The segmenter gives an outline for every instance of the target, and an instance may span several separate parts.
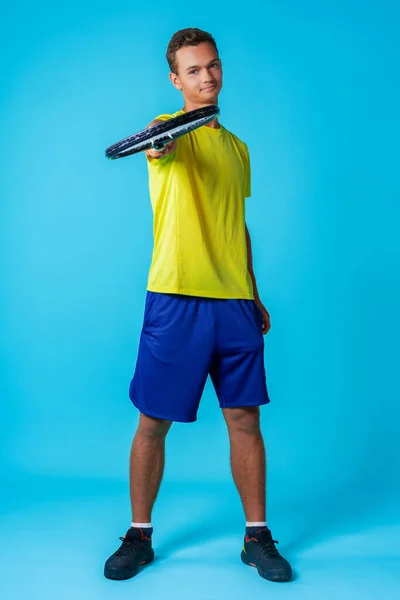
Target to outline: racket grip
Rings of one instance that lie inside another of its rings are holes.
[[[164,142],[166,143],[158,144],[157,144],[153,146],[154,150],[158,151],[159,152],[163,150],[167,144],[169,142]]]
[[[170,135],[169,134],[170,139],[154,145],[155,146],[153,146],[156,151],[162,151],[168,143],[169,143],[175,139]]]

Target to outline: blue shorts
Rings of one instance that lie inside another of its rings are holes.
[[[264,341],[262,333],[262,313],[253,300],[235,299],[218,299],[148,292],[146,298],[144,319],[135,373],[130,385],[129,396],[134,405],[145,415],[172,421],[193,422],[197,417],[197,412],[207,377],[211,377],[221,408],[230,407],[257,406],[269,403],[264,364]]]

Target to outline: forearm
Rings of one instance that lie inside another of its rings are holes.
[[[258,302],[260,301],[256,280],[253,268],[253,262],[251,242],[250,235],[246,224],[246,235],[247,257],[247,263],[248,269],[253,285],[253,290],[255,301]]]

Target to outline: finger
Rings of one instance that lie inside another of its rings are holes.
[[[146,151],[146,155],[152,158],[161,158],[163,155],[164,157],[164,152],[159,152],[155,150],[151,149],[151,150]]]
[[[168,148],[166,147],[165,147],[158,151],[155,151],[157,155],[157,157],[163,157],[168,154],[169,154]]]
[[[165,154],[171,154],[174,150],[174,148],[170,145],[172,144],[168,144],[165,148],[163,152],[165,156]]]

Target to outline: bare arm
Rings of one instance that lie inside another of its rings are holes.
[[[256,304],[260,302],[257,285],[254,273],[253,266],[253,262],[251,242],[250,235],[246,224],[246,237],[247,255],[247,259],[248,269],[253,285],[253,290]]]
[[[269,330],[271,326],[270,323],[270,316],[267,310],[261,301],[259,295],[256,281],[253,268],[253,262],[251,242],[250,235],[246,224],[246,235],[247,257],[248,269],[252,282],[253,286],[254,300],[256,304],[263,313],[263,323],[262,332],[264,336]]]

